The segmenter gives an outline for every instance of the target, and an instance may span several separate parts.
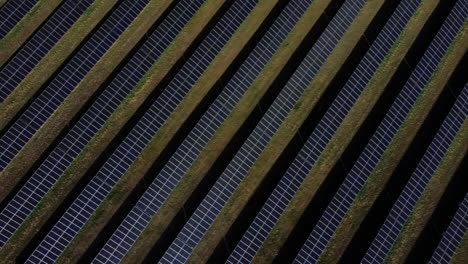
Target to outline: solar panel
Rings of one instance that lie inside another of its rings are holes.
[[[377,164],[380,158],[403,122],[418,97],[428,83],[433,73],[452,42],[455,36],[462,26],[467,16],[467,0],[459,0],[455,6],[413,72],[389,110],[368,144],[365,148],[328,206],[294,261],[302,263],[317,260],[334,234],[334,233],[370,174]]]
[[[234,2],[225,15],[224,23],[219,23],[214,27],[188,60],[126,137],[59,220],[31,255],[28,261],[37,262],[46,259],[56,259],[58,254],[60,254],[106,197],[114,186],[161,127],[213,60],[232,36],[256,4],[257,0],[245,1],[239,1]],[[203,4],[203,0],[178,3],[183,8],[198,8]]]
[[[367,52],[327,111],[279,182],[241,239],[228,258],[228,263],[251,262],[295,194],[305,178],[309,173],[342,122],[357,100],[361,93],[367,85],[392,47],[419,6],[420,0],[408,0],[400,3]]]
[[[164,51],[196,12],[197,8],[187,8],[191,5],[180,3],[159,25],[127,63],[84,114],[42,163],[25,184],[0,213],[0,248],[8,240],[43,197],[64,173],[71,163],[84,148],[118,106],[143,77],[148,70],[159,58]]]
[[[346,30],[366,1],[347,1],[343,5],[304,59],[267,111],[258,124],[211,189],[162,257],[161,262],[180,263],[185,262],[214,221],[221,210],[261,153],[288,114],[293,108],[320,68],[335,47]]]
[[[10,1],[0,8],[0,39],[3,39],[8,33],[32,8],[37,2],[37,0],[25,0],[21,1]]]
[[[440,163],[447,152],[449,147],[466,119],[468,114],[468,85],[466,85],[453,107],[441,126],[408,182],[392,208],[384,223],[378,232],[362,261],[364,263],[369,263],[380,262],[384,260],[394,244],[408,219],[429,182],[436,171]]]
[[[296,0],[290,2],[284,9],[250,54],[205,113],[163,168],[158,174],[153,182],[101,250],[95,259],[95,263],[118,262],[128,252],[135,241],[166,200],[174,188],[192,165],[206,145],[257,77],[296,23],[308,7],[311,1]]]
[[[78,1],[70,0],[63,3],[46,21],[18,51],[7,64],[0,68],[0,103],[4,101],[5,99],[30,72],[59,40],[93,2],[92,0],[82,0]],[[5,7],[9,4],[17,5],[20,1],[10,1]],[[33,3],[38,1],[29,1]],[[1,14],[3,9],[0,12]]]
[[[439,244],[431,258],[429,262],[431,264],[445,264],[452,263],[452,258],[455,252],[460,245],[463,238],[467,236],[468,224],[468,194],[466,194],[464,199],[460,205],[455,215],[447,229],[444,233],[442,238]]]
[[[121,3],[91,37],[80,49],[51,82],[47,86],[18,119],[5,133],[0,140],[0,170],[3,170],[6,166],[23,147],[32,136],[45,122],[104,54],[110,48],[120,35],[128,26],[150,0],[142,0],[134,1],[126,0]]]

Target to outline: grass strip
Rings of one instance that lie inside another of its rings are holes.
[[[441,198],[452,179],[459,165],[462,161],[464,156],[468,150],[468,121],[465,120],[464,124],[448,149],[437,169],[409,217],[390,252],[385,260],[388,263],[398,263],[407,258],[416,241],[420,235],[438,205]]]
[[[468,233],[465,233],[465,234],[459,246],[456,250],[450,262],[451,263],[455,264],[458,263],[468,263]]]
[[[85,38],[96,26],[119,0],[109,0],[107,1],[94,1],[76,22],[62,37],[56,44],[35,67],[0,105],[0,130],[4,130],[7,125],[32,97],[47,81],[59,67],[72,53]]]
[[[239,54],[247,42],[253,35],[274,6],[276,5],[277,1],[263,1],[256,6],[252,12],[247,18],[197,82],[186,97],[148,145],[140,156],[116,185],[90,219],[81,230],[62,255],[58,262],[65,263],[82,255],[105,225],[110,221],[112,216],[115,212],[123,203],[137,183],[140,182],[152,164],[157,159],[172,137],[187,119],[196,107],[224,73],[232,62]],[[204,3],[205,8],[215,11],[214,7],[219,8],[225,2],[220,0]],[[204,14],[196,14],[201,19],[209,19],[212,15]],[[193,23],[193,26],[203,28],[203,24],[199,23]],[[194,31],[191,29],[186,31],[192,36]],[[100,139],[92,143],[102,144]],[[155,86],[150,84],[145,86],[153,87]]]
[[[415,104],[385,152],[374,170],[370,175],[334,235],[325,249],[319,261],[323,263],[333,263],[337,262],[354,235],[362,221],[382,190],[414,138],[417,132],[445,86],[456,66],[463,56],[468,47],[468,37],[466,34],[467,27],[465,27],[458,35],[451,47],[442,60],[430,81],[419,96]]]
[[[354,136],[381,95],[408,51],[414,42],[418,34],[437,5],[438,0],[431,2],[425,2],[416,12],[378,69],[369,83],[363,91],[355,104],[336,132],[332,139],[320,156],[315,165],[309,174],[304,180],[298,191],[295,195],[255,257],[253,262],[260,263],[272,261],[291,232],[298,221],[303,212],[315,195],[320,186],[336,163],[348,144]]]
[[[153,0],[144,8],[140,14],[108,51],[96,64],[71,93],[35,134],[9,164],[0,174],[0,200],[4,199],[8,193],[12,191],[21,179],[40,157],[62,130],[68,126],[69,122],[78,112],[121,62],[130,51],[146,33],[154,23],[170,4],[171,0],[159,1]],[[86,24],[76,25],[83,28]],[[98,1],[96,2],[103,3],[108,1]],[[111,6],[106,7],[106,9],[110,8]],[[38,68],[35,73],[40,70]]]
[[[178,37],[161,58],[156,68],[160,73],[145,77],[124,101],[114,115],[112,121],[107,123],[95,137],[102,133],[106,128],[110,132],[95,141],[95,147],[87,147],[78,156],[69,168],[32,212],[19,229],[0,251],[0,260],[12,261],[29,242],[31,238],[39,229],[56,209],[86,170],[90,167],[104,149],[150,92],[149,88],[141,89],[144,94],[137,94],[136,90],[140,89],[146,81],[154,83],[160,81],[183,53],[196,36],[191,34],[199,32],[198,25],[187,27],[183,36]],[[68,123],[71,117],[79,110],[74,104],[83,99],[84,95],[91,96],[90,90],[96,89],[104,81],[105,76],[100,79],[99,75],[104,74],[108,65],[113,65],[111,61],[101,61],[93,69],[92,77],[88,76],[77,86],[84,92],[78,93],[72,93],[38,132],[17,156],[14,161],[0,174],[0,194],[3,199],[14,187],[18,182],[20,177],[24,177],[27,171],[23,166],[30,165],[28,155],[36,159],[41,155],[35,152],[44,151],[54,138]],[[124,32],[124,37],[118,40],[122,45],[115,44],[106,55],[115,56],[120,53],[124,53],[136,44],[138,35],[142,37],[169,5],[172,1],[162,1],[152,0],[139,16],[139,22],[131,25],[132,30]],[[130,36],[135,39],[130,41]],[[50,121],[55,120],[56,124]],[[202,20],[200,24],[204,25]]]
[[[110,218],[121,205],[130,192],[145,174],[151,165],[157,158],[173,136],[209,90],[221,76],[237,55],[248,40],[255,32],[263,19],[264,19],[276,2],[265,1],[255,8],[251,14],[220,53],[209,67],[205,73],[194,86],[192,90],[148,145],[138,159],[116,185],[88,222],[73,241],[69,248],[71,253],[65,252],[62,259],[69,259],[86,249],[98,233],[110,219]],[[223,1],[214,1],[206,6],[211,8],[216,5],[220,5]],[[96,147],[102,143],[100,139],[90,144],[91,149],[95,143]],[[148,83],[144,85],[147,89],[154,86],[155,84]],[[192,36],[194,31],[188,28],[187,33]],[[205,14],[197,14],[201,17],[210,17]],[[201,23],[193,23],[193,26],[201,26]],[[114,121],[122,120],[119,118]],[[126,114],[125,110],[122,114]]]
[[[36,30],[49,16],[56,8],[62,1],[60,0],[43,0],[35,4],[32,8],[8,33],[4,38],[0,40],[0,68],[19,48]],[[0,1],[0,7],[7,1],[5,0]]]
[[[156,242],[193,191],[219,155],[253,110],[285,65],[304,38],[314,25],[324,10],[332,0],[320,0],[315,1],[291,32],[262,72],[257,78],[230,115],[207,146],[199,158],[178,185],[137,240],[129,252],[123,260],[123,263],[131,263],[135,261],[141,261],[149,252],[151,248]]]
[[[368,26],[383,4],[383,0],[376,0],[367,2],[355,19],[333,51],[321,68],[311,83],[271,140],[267,146],[221,211],[202,239],[197,245],[188,260],[189,263],[194,263],[205,262],[238,216],[268,172],[286,147],[316,104],[338,71],[349,56]]]

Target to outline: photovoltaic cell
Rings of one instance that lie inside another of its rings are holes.
[[[421,196],[446,153],[448,149],[467,117],[468,113],[468,85],[466,85],[457,100],[455,104],[444,121],[405,187],[394,205],[367,252],[362,261],[364,263],[370,263],[383,262],[387,255],[390,251]]]
[[[444,233],[442,239],[439,244],[429,262],[431,264],[446,264],[451,263],[451,260],[455,252],[460,245],[463,238],[467,235],[468,225],[468,194],[466,194],[464,199],[460,205],[457,211],[448,228]]]
[[[118,181],[153,137],[207,68],[211,62],[217,55],[239,27],[242,22],[254,7],[257,1],[239,1],[234,2],[225,15],[227,24],[216,26],[199,46],[140,120],[105,163],[46,236],[28,259],[29,262],[34,263],[45,259],[52,260],[56,259],[56,255],[60,254],[106,197]],[[189,3],[178,3],[183,7],[197,9],[202,5],[204,1],[198,0]]]
[[[70,0],[64,2],[47,20],[18,51],[7,64],[0,68],[0,103],[4,101],[5,99],[31,71],[76,21],[91,4],[92,0]],[[17,5],[20,1],[10,1],[4,6],[6,7],[10,4]],[[33,3],[38,1],[29,1]],[[1,14],[3,9],[0,12]]]
[[[65,171],[76,157],[84,148],[122,101],[137,84],[152,65],[158,60],[160,56],[187,23],[197,9],[186,7],[191,5],[188,0],[176,6],[154,31],[120,72],[116,76],[103,92],[49,155],[20,190],[0,213],[0,248],[8,240],[34,208]]]
[[[346,1],[309,52],[298,68],[267,111],[258,124],[214,185],[167,250],[163,256],[160,262],[165,263],[184,263],[212,224],[221,210],[261,153],[288,114],[297,102],[331,52],[334,48],[363,5],[365,1]]]
[[[0,8],[0,39],[3,39],[12,28],[27,14],[38,1],[36,0],[19,0],[15,1],[10,1]]]
[[[244,263],[251,262],[265,240],[306,177],[309,173],[342,122],[357,100],[363,90],[367,85],[392,47],[419,6],[420,0],[405,0],[400,3],[367,52],[357,67],[314,130],[264,205],[228,258],[228,263]]]
[[[120,35],[137,16],[150,0],[124,0],[119,5],[98,29],[40,94],[3,135],[0,140],[0,171],[4,169],[13,158],[24,146],[32,136],[45,122],[91,69],[104,54],[114,43]]]
[[[101,250],[93,262],[97,263],[118,262],[129,250],[137,238],[148,224],[150,220],[157,212],[183,176],[188,170],[220,126],[225,120],[262,70],[291,30],[308,7],[311,1],[296,0],[290,2],[284,9],[247,58],[203,116],[155,178],[153,182]],[[223,17],[219,24],[227,24],[230,17]]]
[[[368,177],[374,169],[382,155],[401,125],[420,94],[428,83],[434,71],[462,26],[467,16],[468,0],[459,0],[451,12],[403,88],[389,110],[368,144],[365,148],[323,214],[296,258],[294,262],[301,263],[306,263],[313,262],[318,259],[335,232],[357,195],[364,185]]]

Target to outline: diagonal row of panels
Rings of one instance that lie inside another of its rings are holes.
[[[188,259],[194,249],[217,217],[228,200],[280,126],[308,86],[356,16],[364,5],[365,1],[346,1],[304,59],[255,128],[206,196],[162,257],[161,262],[168,263],[183,263]]]
[[[20,49],[10,61],[0,69],[0,103],[4,101],[5,99],[32,70],[39,62],[71,27],[93,2],[92,0],[86,0],[74,1],[70,0],[63,3],[31,37]],[[1,170],[5,167],[2,163]]]
[[[38,1],[39,0],[24,0],[22,1],[10,1],[0,8],[0,39],[3,39],[14,26],[29,12]]]
[[[440,263],[451,263],[452,258],[454,255],[462,240],[467,236],[468,232],[468,194],[466,194],[458,209],[449,226],[445,232],[440,242],[430,260],[429,263],[433,264]],[[465,100],[467,100],[466,93],[465,94]]]
[[[364,185],[366,180],[373,170],[389,144],[410,111],[419,96],[423,91],[440,62],[463,25],[468,15],[467,8],[468,6],[466,0],[459,0],[456,4],[446,20],[403,88],[397,98],[394,102],[376,131],[356,162],[318,222],[296,258],[300,262],[317,260],[320,256],[335,232],[344,216],[351,206],[354,200]]]
[[[91,69],[102,57],[109,49],[123,32],[145,7],[149,0],[140,0],[136,1],[122,1],[117,8],[113,10],[111,15],[106,19],[86,42],[70,60],[50,82],[0,138],[0,168],[3,170],[16,154],[20,151],[33,135],[46,121]]]
[[[465,87],[438,131],[402,192],[393,206],[390,212],[364,257],[363,262],[368,263],[379,262],[384,260],[394,244],[423,193],[442,160],[447,153],[450,146],[468,116],[468,86]]]
[[[120,225],[95,259],[97,263],[120,260],[121,257],[125,255],[151,219],[155,215],[179,182],[181,178],[185,175],[206,145],[229,115],[250,86],[263,69],[302,15],[309,6],[303,1],[291,1],[284,9],[247,58],[198,122],[155,178],[153,182]]]
[[[255,6],[257,1],[235,1],[221,20],[212,30],[174,77],[131,131],[88,184],[77,198],[32,254],[30,258],[33,262],[44,257],[52,251],[61,251],[65,248],[64,243],[68,244],[91,215],[98,207],[102,201],[109,193],[117,182],[136,159],[139,154],[161,127],[184,98],[212,61],[222,49]],[[180,3],[181,7],[200,7],[203,1],[192,1],[184,4]],[[57,256],[48,256],[54,258]]]
[[[49,263],[55,261],[133,163],[183,99],[255,6],[257,1],[235,1],[155,101],[43,240],[28,259],[30,263]],[[164,202],[271,58],[311,2],[296,0],[289,3],[267,32],[166,164],[146,191],[101,250],[94,261],[99,263],[120,261]],[[0,213],[0,247],[7,241],[91,139],[164,51],[204,1],[187,0],[180,2],[112,81],[25,184]],[[251,134],[165,253],[161,262],[182,263],[186,261],[231,196],[283,122],[363,6],[366,1],[346,1]],[[229,258],[229,263],[250,262],[295,193],[374,74],[420,4],[420,0],[402,0],[396,10],[321,120]],[[295,261],[303,263],[317,261],[362,187],[427,84],[468,16],[468,2],[459,0],[356,163],[315,227]],[[0,140],[6,147],[1,159],[6,165],[48,117],[60,103],[50,103],[64,99],[144,7],[146,3],[124,2],[116,8],[124,19],[119,20],[120,29],[103,24],[99,30],[107,33],[93,51],[86,50],[99,58],[79,57],[83,65],[73,64],[76,72],[66,71],[67,79],[56,79],[63,94],[41,94]],[[370,262],[381,261],[396,237],[417,200],[466,117],[466,86],[459,99],[440,129],[393,209],[366,256]],[[441,245],[447,247],[435,253],[434,258],[449,258],[456,248],[466,225],[462,225],[466,207],[462,204]],[[81,72],[81,66],[88,68]]]
[[[403,31],[410,19],[414,14],[421,1],[411,0],[401,2],[365,55],[312,133],[307,140],[299,153],[283,176],[280,181],[235,248],[228,259],[229,264],[241,261],[251,262],[254,257],[294,195],[298,190],[303,181],[317,161],[339,127],[377,70],[392,47]]]
[[[63,176],[68,167],[104,124],[117,107],[143,77],[148,70],[157,60],[195,13],[197,8],[190,5],[189,1],[180,3],[154,31],[141,47],[109,84],[102,93],[53,150],[3,210],[0,214],[0,232],[3,244],[11,236],[60,177]]]

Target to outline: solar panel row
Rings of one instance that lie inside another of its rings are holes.
[[[120,261],[121,257],[125,255],[151,219],[158,211],[180,180],[187,172],[216,131],[232,111],[241,98],[265,66],[296,23],[308,7],[309,3],[302,0],[294,0],[287,5],[238,70],[190,133],[178,148],[174,154],[158,174],[153,182],[99,253],[94,262],[101,263],[111,261]],[[224,24],[228,22],[229,17],[225,17],[220,23]]]
[[[45,122],[77,85],[113,44],[121,34],[137,16],[150,0],[143,0],[133,1],[127,0],[120,3],[119,5],[98,29],[40,94],[3,135],[0,140],[0,170],[3,170],[13,158],[24,146],[32,136]]]
[[[31,71],[78,19],[91,4],[94,1],[90,0],[73,1],[71,0],[62,4],[33,35],[20,49],[15,55],[0,71],[0,103],[4,101],[5,99]]]
[[[141,47],[96,100],[50,154],[7,205],[0,213],[0,248],[8,240],[49,190],[62,175],[76,157],[81,152],[118,106],[143,77],[148,70],[158,59],[163,52],[174,39],[193,15],[197,9],[183,7],[184,2],[177,6],[154,31]]]
[[[38,1],[39,0],[25,0],[21,1],[10,1],[0,8],[0,39],[3,39],[14,26],[27,14]]]
[[[132,130],[88,184],[31,255],[28,261],[35,262],[44,258],[55,259],[53,252],[61,253],[66,246],[85,223],[109,193],[117,182],[126,172],[130,166],[168,118],[206,69],[211,62],[215,58],[256,4],[257,1],[235,1],[224,16],[223,23],[218,23],[196,50]],[[180,3],[180,6],[197,10],[205,1],[197,0],[190,3]]]
[[[166,263],[182,263],[186,261],[235,190],[280,126],[283,121],[290,112],[334,48],[363,5],[365,1],[346,1],[317,41],[293,75],[245,142],[204,199],[190,218],[163,256],[161,262]]]
[[[27,263],[52,263],[56,261],[136,160],[165,123],[255,6],[259,0],[232,0],[232,5],[161,93],[148,108],[146,112],[30,255]],[[157,175],[155,179],[99,252],[93,263],[120,262],[219,129],[309,6],[312,0],[291,0],[208,109]],[[0,212],[0,250],[6,243],[116,109],[129,94],[202,5],[204,0],[180,0],[154,32],[103,91],[20,189]],[[159,262],[166,263],[185,263],[206,234],[273,137],[367,1],[353,0],[343,4],[260,121],[185,224]],[[305,179],[309,174],[347,115],[380,66],[418,8],[422,0],[399,0],[398,6],[318,124],[229,257],[227,263],[244,263],[251,262]],[[457,35],[465,29],[468,16],[468,0],[457,0],[455,5],[356,162],[333,197],[293,263],[317,263],[347,214],[353,209],[353,204],[411,111],[442,63]],[[85,76],[150,0],[121,0],[110,16],[16,120],[0,139],[0,173]],[[394,245],[409,217],[465,121],[468,113],[468,84],[466,84],[384,222],[363,259],[362,263],[382,263]],[[0,104],[29,73],[91,4],[93,0],[65,1],[21,48],[8,64],[0,68]],[[449,263],[463,239],[468,235],[468,194],[466,194],[429,263]],[[20,0],[0,5],[0,34],[6,34],[38,0]]]
[[[420,0],[403,0],[398,6],[357,67],[314,130],[274,190],[229,257],[228,263],[251,262],[291,200],[333,136],[340,125],[357,100],[361,93],[367,85],[392,47],[419,6]]]
[[[323,214],[296,258],[296,262],[305,262],[313,260],[319,257],[334,234],[340,223],[352,204],[355,198],[365,183],[368,177],[374,169],[382,155],[401,125],[420,94],[428,83],[437,66],[453,41],[457,33],[463,25],[468,13],[466,9],[468,0],[459,0],[444,23],[421,60],[418,64],[407,82],[394,102],[368,144],[365,148]]]
[[[421,196],[448,150],[449,147],[468,116],[468,84],[462,92],[438,131],[434,138],[402,192],[393,206],[385,221],[363,259],[362,262],[367,263],[382,262],[390,251]]]
[[[452,263],[452,258],[455,252],[459,246],[463,238],[467,236],[468,224],[468,194],[466,194],[455,215],[446,231],[445,231],[441,240],[439,244],[429,262],[431,264],[445,264]]]

